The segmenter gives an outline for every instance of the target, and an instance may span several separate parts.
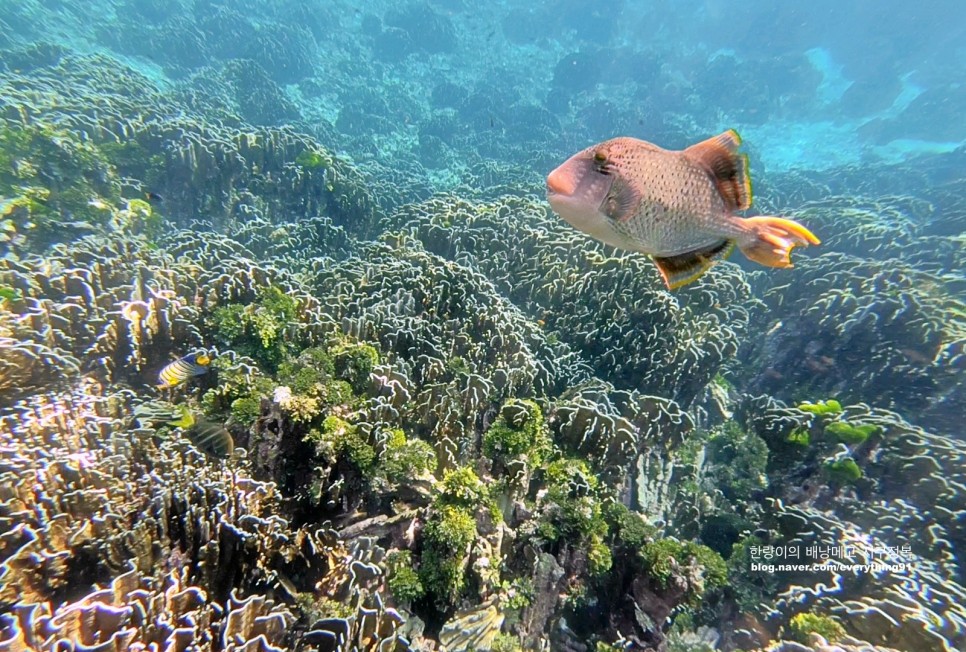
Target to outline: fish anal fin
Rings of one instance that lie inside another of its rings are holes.
[[[692,251],[665,257],[656,256],[652,257],[668,289],[674,290],[697,279],[717,262],[727,257],[734,248],[734,242],[729,240],[723,240]]]
[[[684,149],[685,156],[705,169],[711,174],[719,192],[730,210],[746,210],[752,205],[752,189],[747,155],[737,151],[742,141],[737,132],[732,129]]]

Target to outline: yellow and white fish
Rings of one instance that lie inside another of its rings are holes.
[[[652,256],[668,289],[674,289],[697,279],[717,261],[726,257],[736,245],[748,259],[770,267],[791,267],[790,252],[796,246],[818,245],[819,239],[798,222],[778,217],[764,216],[741,218],[734,212],[750,208],[752,197],[747,155],[737,153],[742,140],[733,129],[680,151],[666,150],[645,141],[627,137],[614,138],[581,151],[556,168],[547,178],[547,198],[553,210],[571,225],[605,243]]]
[[[160,384],[156,386],[160,389],[168,389],[176,386],[195,376],[201,375],[207,372],[211,362],[211,357],[204,351],[196,351],[173,362],[164,367],[159,373]]]

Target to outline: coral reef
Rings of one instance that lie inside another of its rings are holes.
[[[860,404],[843,407],[844,422],[874,426],[878,434],[836,452],[841,444],[822,422],[808,426],[816,435],[798,462],[780,461],[774,471],[794,474],[779,498],[770,505],[766,540],[743,545],[795,548],[802,556],[798,559],[815,565],[808,571],[779,574],[780,589],[768,615],[773,627],[780,622],[795,631],[788,614],[809,609],[832,615],[850,636],[895,649],[955,649],[963,645],[962,630],[966,617],[960,606],[963,572],[953,551],[962,545],[961,463],[965,450],[963,442],[928,433],[903,421],[897,414]],[[761,398],[749,400],[739,413],[773,450],[781,450],[789,433],[814,418],[807,412]],[[853,471],[831,483],[821,481],[822,466],[810,461],[825,461]],[[933,597],[925,604],[916,596],[926,589]],[[746,563],[747,578],[756,576]],[[757,590],[745,579],[745,590]]]
[[[505,197],[493,203],[475,204],[458,198],[441,196],[421,204],[406,207],[392,217],[392,224],[403,224],[432,252],[483,270],[494,283],[533,317],[539,319],[555,339],[566,343],[592,364],[593,373],[621,389],[632,389],[673,399],[687,407],[728,358],[733,356],[751,317],[748,308],[750,290],[735,267],[721,265],[711,277],[695,285],[686,296],[676,297],[659,288],[654,270],[638,256],[615,257],[608,249],[574,233],[533,200]],[[569,306],[567,311],[556,310],[556,306]]]
[[[790,172],[775,164],[775,140],[748,144],[756,174],[757,209],[807,222],[824,246],[789,270],[751,270],[726,262],[680,292],[667,293],[648,260],[586,239],[549,213],[541,197],[543,173],[582,147],[620,131],[681,148],[729,121],[760,135],[808,120],[862,119],[856,142],[890,144],[898,131],[961,138],[951,109],[963,91],[882,65],[868,72],[843,43],[828,46],[857,81],[838,99],[812,37],[816,26],[769,9],[721,28],[709,11],[694,21],[698,45],[686,51],[653,26],[679,27],[680,12],[620,3],[606,9],[568,1],[551,8],[420,1],[321,6],[296,0],[150,3],[0,3],[0,649],[405,650],[951,650],[966,647],[963,414],[966,410],[962,149],[888,163],[874,150]],[[206,457],[174,423],[186,411],[232,439],[227,458]],[[157,388],[160,368],[200,347],[212,353],[210,372],[175,387]],[[768,34],[769,17],[794,41],[765,55],[720,40],[734,29]],[[878,111],[914,84],[929,86],[884,118]],[[796,569],[762,570],[788,549],[797,550]],[[523,44],[528,56],[506,61],[498,52]],[[914,62],[914,39],[894,61]]]

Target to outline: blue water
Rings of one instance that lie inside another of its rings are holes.
[[[689,0],[524,2],[292,0],[0,0],[0,649],[129,649],[135,643],[173,649],[464,650],[966,650],[966,435],[966,6],[960,0],[815,2]],[[668,289],[646,252],[668,259],[688,253],[607,246],[559,218],[547,203],[547,175],[579,151],[620,135],[679,150],[731,129],[741,135],[754,201],[740,216],[778,215],[806,226],[822,244],[794,249],[789,269],[766,268],[737,253],[682,288]],[[193,351],[208,351],[212,368],[160,389],[158,370]],[[200,435],[175,423],[187,412],[229,445],[195,446]]]

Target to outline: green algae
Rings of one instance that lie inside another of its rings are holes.
[[[469,364],[464,357],[457,355],[450,358],[446,361],[447,370],[454,375],[462,375],[471,373],[472,370]]]
[[[456,603],[466,588],[466,564],[470,546],[477,536],[476,515],[481,509],[485,510],[495,519],[499,519],[499,512],[490,496],[489,488],[470,467],[463,466],[447,472],[439,485],[440,492],[435,497],[431,514],[423,533],[423,548],[420,561],[419,576],[428,593],[432,595],[437,606],[446,608]]]
[[[201,397],[201,405],[205,415],[213,419],[226,419],[230,416],[239,424],[250,425],[258,415],[261,397],[271,396],[275,386],[273,380],[257,372],[253,373],[241,366],[234,366],[227,357],[216,356],[212,361],[211,369],[217,373],[217,385],[205,391]]]
[[[277,286],[266,286],[259,291],[256,307],[248,316],[264,348],[268,348],[278,341],[286,324],[296,321],[298,302]]]
[[[809,446],[811,439],[810,434],[808,429],[804,427],[796,427],[787,435],[786,440],[789,443],[800,448],[805,448]]]
[[[437,606],[444,609],[456,604],[466,587],[466,563],[470,546],[477,537],[476,522],[470,509],[449,504],[444,504],[434,511],[427,521],[423,534],[423,548],[418,575],[422,584],[433,598]]]
[[[369,388],[370,376],[375,366],[379,363],[379,354],[377,349],[370,344],[345,342],[333,348],[331,352],[335,366],[335,371],[338,377],[348,382],[354,391],[363,393]]]
[[[519,639],[512,635],[504,633],[499,633],[495,638],[490,647],[490,652],[523,652],[524,649],[521,644]]]
[[[824,432],[840,442],[851,445],[858,445],[864,443],[869,437],[880,433],[882,429],[878,426],[870,424],[854,425],[846,421],[836,421],[826,424]]]
[[[305,408],[312,405],[317,416],[337,406],[356,407],[360,401],[349,382],[335,378],[336,365],[329,350],[322,347],[309,347],[301,352],[293,359],[289,358],[278,364],[277,381],[291,390],[293,395],[286,403],[286,409],[291,412],[296,409],[306,412],[304,421],[311,421],[311,417]]]
[[[706,444],[707,458],[713,465],[714,478],[718,487],[727,499],[735,503],[750,501],[753,493],[767,487],[767,478],[766,473],[769,457],[768,447],[765,441],[756,435],[746,431],[732,420],[714,429]]]
[[[506,580],[500,581],[500,594],[499,603],[502,608],[509,612],[518,611],[523,609],[532,604],[535,596],[535,589],[531,579],[526,577],[515,579],[511,581]]]
[[[2,286],[0,289],[0,300],[9,301],[19,301],[24,297],[19,289],[6,286]]]
[[[325,596],[318,596],[313,592],[302,592],[295,597],[295,605],[304,616],[311,622],[323,619],[332,618],[346,619],[356,614],[356,610],[350,603],[338,601]]]
[[[255,301],[247,305],[236,303],[220,306],[213,311],[211,322],[214,340],[233,348],[238,352],[253,358],[271,372],[275,371],[286,358],[293,345],[284,335],[287,326],[296,321],[298,302],[276,286],[265,286],[259,290]]]
[[[382,469],[387,479],[391,482],[401,483],[427,475],[436,467],[436,456],[432,447],[428,442],[418,439],[409,439],[401,429],[393,429],[389,434],[386,444],[382,462]]]
[[[333,167],[334,161],[330,156],[323,152],[306,149],[295,157],[295,164],[301,167],[314,170],[318,168],[322,170]]]
[[[426,590],[421,581],[418,573],[413,567],[412,555],[409,550],[391,552],[387,557],[388,578],[387,584],[391,593],[396,600],[403,604],[417,601],[425,595]]]
[[[544,479],[547,487],[545,500],[548,506],[538,526],[538,532],[543,538],[553,542],[563,539],[573,541],[588,537],[592,534],[606,534],[607,528],[600,503],[595,496],[600,483],[584,460],[565,458],[550,463],[545,470]]]
[[[644,546],[647,541],[655,538],[658,532],[657,528],[648,522],[641,514],[632,511],[620,502],[610,501],[603,506],[603,514],[616,547],[621,546],[629,550],[637,550]]]
[[[823,466],[830,479],[842,484],[850,484],[860,479],[863,475],[862,470],[854,460],[847,458],[828,462]]]
[[[550,463],[545,467],[543,480],[547,484],[544,505],[535,532],[539,539],[555,547],[564,543],[585,549],[587,555],[588,571],[591,576],[602,575],[612,568],[613,558],[612,552],[605,542],[608,536],[608,525],[604,515],[602,503],[598,496],[599,482],[584,460],[564,458]]]
[[[549,442],[545,429],[542,411],[534,401],[512,399],[506,403],[500,415],[483,435],[483,452],[490,458],[505,464],[518,458],[525,458],[532,467],[539,466],[548,449]]]
[[[791,618],[787,630],[787,634],[793,641],[808,645],[810,634],[815,633],[820,635],[833,645],[846,635],[845,629],[833,617],[808,612],[798,614]]]
[[[647,543],[640,551],[639,555],[649,576],[661,590],[668,590],[683,574],[690,575],[687,571],[681,570],[696,565],[703,582],[689,583],[683,599],[684,604],[697,608],[707,591],[725,586],[728,582],[728,570],[725,560],[711,548],[695,542],[664,538]]]
[[[231,402],[230,407],[231,416],[234,421],[241,424],[251,425],[260,415],[261,411],[259,398],[251,396],[244,396],[238,398]]]
[[[377,452],[357,426],[348,422],[338,416],[330,415],[324,419],[321,428],[317,430],[311,430],[306,436],[306,440],[317,444],[350,462],[363,478],[371,478],[375,470],[377,462]]]
[[[807,402],[803,402],[796,407],[802,411],[818,416],[829,416],[839,414],[843,411],[842,405],[837,400],[831,399],[826,400],[821,400],[815,403]]]
[[[604,542],[601,535],[595,532],[590,535],[587,549],[588,573],[591,577],[600,576],[608,572],[613,567],[613,556],[611,550]]]
[[[302,350],[296,359],[286,361],[279,365],[278,372],[278,378],[279,382],[288,386],[296,393],[313,395],[318,394],[335,375],[335,366],[331,356],[327,350],[321,347],[312,347]]]
[[[470,467],[463,466],[445,473],[441,485],[441,492],[438,499],[438,504],[474,509],[485,504],[489,497],[487,487]]]
[[[165,226],[164,217],[149,203],[141,199],[133,198],[126,201],[125,208],[115,213],[115,224],[118,229],[126,232],[143,235],[148,242],[148,246],[155,246],[162,234]]]

